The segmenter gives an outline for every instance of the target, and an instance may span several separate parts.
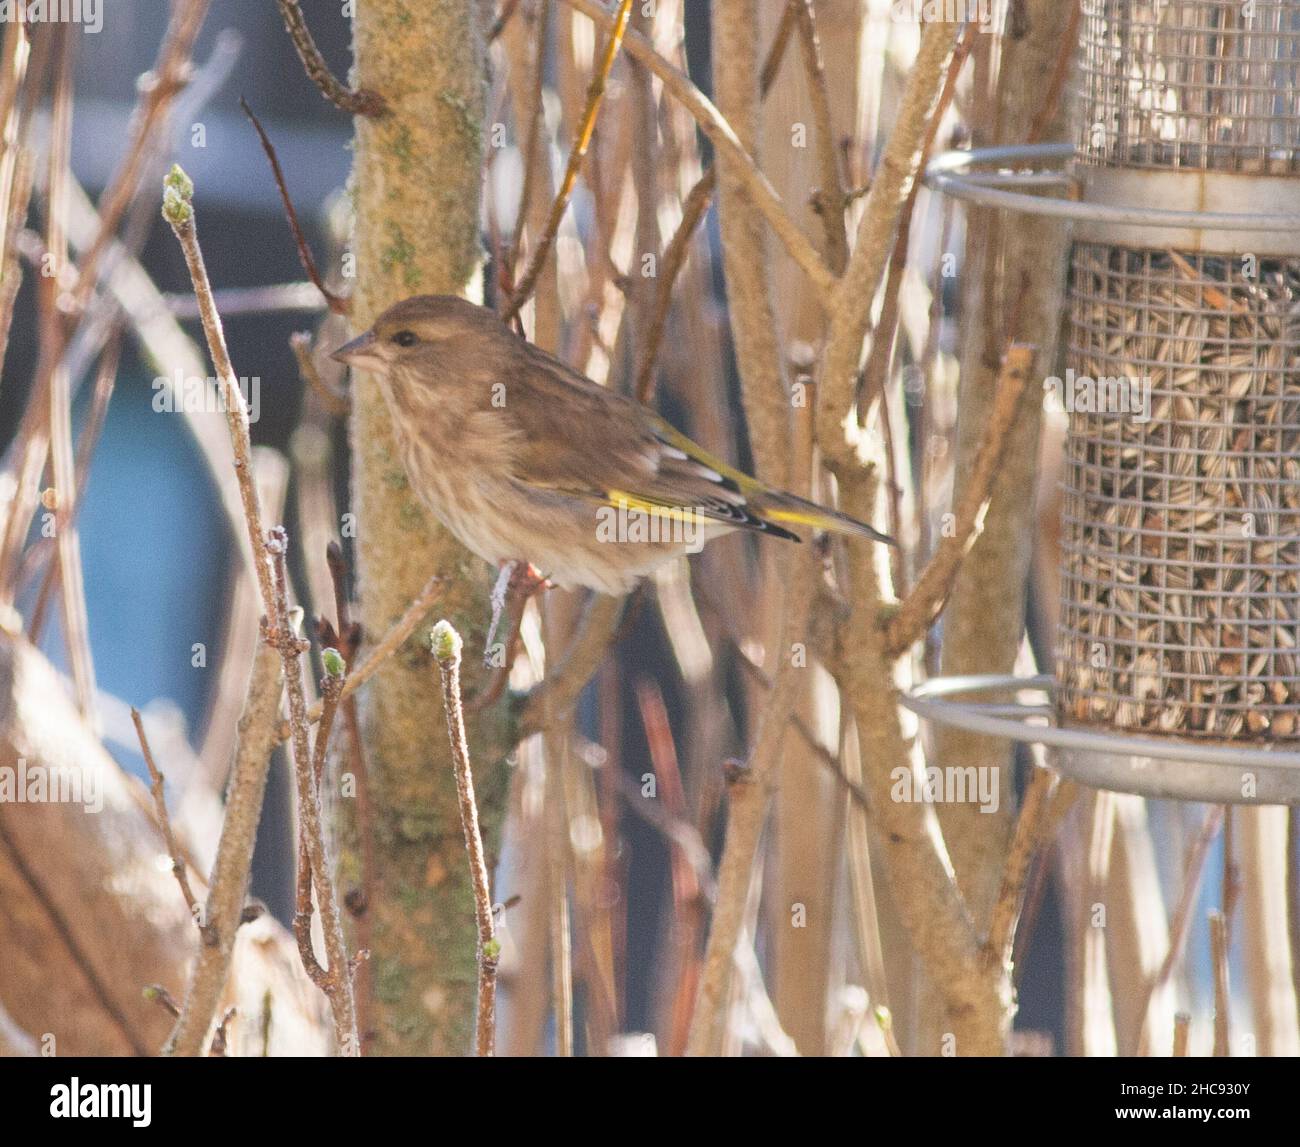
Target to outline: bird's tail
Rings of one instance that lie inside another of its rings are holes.
[[[895,539],[850,516],[787,493],[772,491],[765,495],[754,508],[764,520],[776,523],[790,523],[808,526],[812,528],[861,537],[891,545],[897,545]]]

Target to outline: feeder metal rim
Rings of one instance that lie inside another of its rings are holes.
[[[1004,187],[1038,183],[1041,173],[1017,171],[979,173],[968,170],[976,165],[1026,163],[1036,161],[1074,158],[1075,146],[1071,143],[1050,143],[947,151],[927,164],[922,182],[931,189],[972,204],[1076,221],[1155,228],[1174,228],[1194,230],[1265,231],[1292,232],[1300,229],[1300,214],[1180,211],[1149,207],[1123,206],[1052,198],[1005,190]],[[1078,185],[1076,178],[1063,173],[1056,185]]]
[[[1098,731],[1058,725],[1028,725],[1026,719],[1046,715],[1041,704],[1023,707],[1023,718],[995,715],[1013,710],[1013,705],[953,701],[953,694],[1008,690],[1052,693],[1056,685],[1053,678],[1043,674],[1027,678],[1011,675],[960,675],[930,679],[899,695],[902,705],[919,717],[945,725],[1023,743],[1036,743],[1048,748],[1075,750],[1237,767],[1253,766],[1300,771],[1300,750],[1276,750],[1233,746],[1220,743],[1205,744],[1171,738]]]

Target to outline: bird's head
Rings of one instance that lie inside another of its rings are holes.
[[[332,352],[331,358],[356,368],[399,379],[409,367],[417,369],[434,364],[450,343],[467,337],[492,342],[509,333],[493,312],[455,296],[423,295],[405,299],[381,313],[370,329]]]

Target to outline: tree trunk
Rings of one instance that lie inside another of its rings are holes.
[[[479,195],[485,133],[486,61],[483,7],[473,0],[414,6],[401,0],[360,0],[354,20],[355,84],[381,93],[390,111],[381,118],[357,118],[353,186],[355,208],[353,325],[360,331],[392,303],[418,293],[478,294],[480,287]],[[365,691],[362,721],[377,871],[365,874],[375,992],[363,1047],[377,1054],[431,1055],[468,1053],[473,1033],[477,952],[476,930],[449,748],[428,637],[432,613]],[[448,579],[434,612],[450,620],[467,641],[466,693],[475,690],[488,613],[488,570],[429,517],[409,485],[394,442],[388,409],[375,383],[362,374],[354,380],[351,422],[357,569],[362,622],[372,640],[393,623],[434,572]],[[473,718],[469,736],[485,840],[493,865],[504,800],[504,705]],[[340,880],[345,891],[360,885],[362,873],[353,801],[339,801],[344,830]]]

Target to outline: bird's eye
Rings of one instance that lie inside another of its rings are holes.
[[[391,341],[397,345],[404,348],[413,346],[419,341],[417,336],[413,331],[404,329],[397,332],[393,335]]]

